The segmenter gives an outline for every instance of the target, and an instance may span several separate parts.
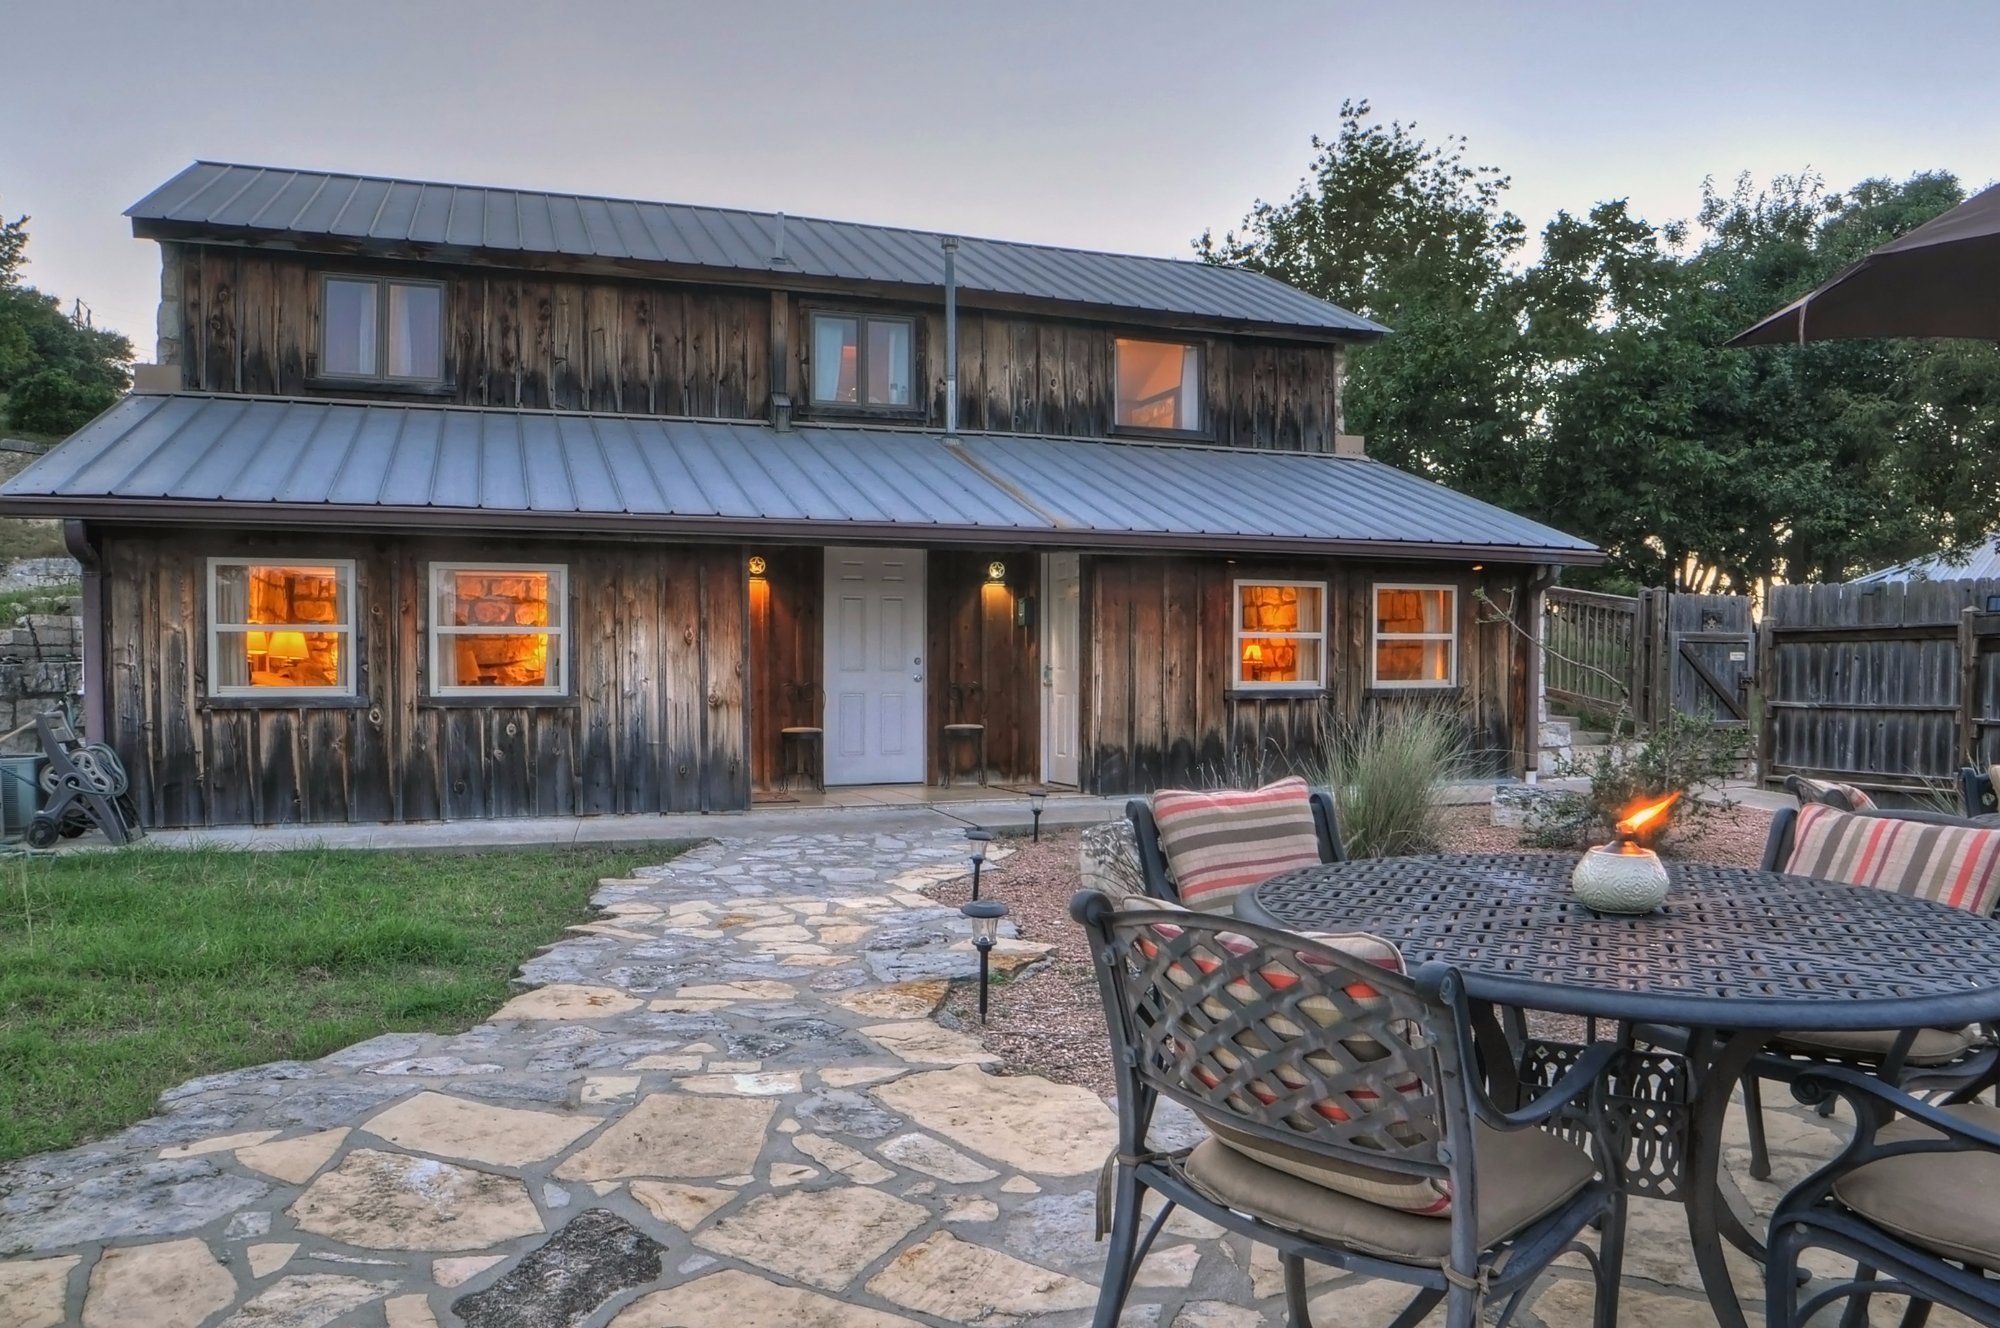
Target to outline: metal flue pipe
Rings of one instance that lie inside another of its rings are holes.
[[[944,264],[945,350],[945,436],[956,437],[958,421],[958,396],[956,330],[956,287],[955,258],[958,247],[957,236],[947,235],[941,238]]]

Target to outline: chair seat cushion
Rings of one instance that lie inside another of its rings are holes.
[[[2000,896],[2000,831],[1972,826],[1946,825],[1845,812],[1817,803],[1802,806],[1795,822],[1793,851],[1782,869],[1787,873],[1894,891],[1989,916]]]
[[[1774,1050],[1851,1057],[1861,1060],[1879,1062],[1888,1056],[1900,1033],[1886,1030],[1788,1032],[1774,1043]],[[1905,1057],[1905,1064],[1920,1066],[1937,1066],[1954,1062],[1981,1043],[1976,1031],[1970,1028],[1948,1029],[1926,1028],[1918,1032]]]
[[[1877,1226],[1917,1247],[1985,1269],[2000,1271],[2000,1153],[1971,1149],[1898,1156],[1870,1162],[1839,1178],[1832,1191],[1840,1203]],[[2000,1131],[2000,1110],[1980,1103],[1943,1108],[1947,1113],[1988,1131]],[[1881,1129],[1876,1139],[1884,1143],[1939,1137],[1935,1130],[1905,1117]]]
[[[1216,1202],[1285,1229],[1331,1243],[1405,1262],[1439,1264],[1449,1256],[1452,1222],[1396,1210],[1315,1183],[1252,1158],[1216,1137],[1197,1146],[1186,1159],[1186,1174],[1194,1186]],[[1542,1130],[1500,1131],[1481,1125],[1477,1129],[1478,1239],[1488,1249],[1552,1214],[1593,1180],[1594,1166],[1584,1151]]]
[[[1307,783],[1293,776],[1255,790],[1161,790],[1152,796],[1152,811],[1161,848],[1182,902],[1191,908],[1214,913],[1230,913],[1238,896],[1278,874],[1320,864],[1320,848]]]

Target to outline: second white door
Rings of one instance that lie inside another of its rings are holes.
[[[922,782],[925,776],[924,689],[924,554],[923,550],[828,548],[825,557],[826,690],[825,781],[837,785]]]
[[[1078,768],[1080,575],[1078,555],[1072,554],[1046,554],[1043,569],[1043,774],[1046,782],[1070,785],[1079,783]]]

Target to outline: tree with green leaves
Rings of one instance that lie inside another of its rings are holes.
[[[129,386],[133,347],[124,336],[96,328],[80,302],[65,314],[59,299],[22,282],[28,239],[26,215],[9,222],[0,217],[0,422],[25,433],[54,437],[70,433],[111,405]]]

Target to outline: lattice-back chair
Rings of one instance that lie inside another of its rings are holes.
[[[1799,808],[1783,808],[1774,814],[1762,864],[1764,869],[1848,882],[1859,888],[1895,889],[1991,916],[2000,893],[2000,828],[1941,813],[1912,810],[1843,811],[1829,803],[1807,803]],[[2000,1051],[1990,1030],[1968,1027],[1872,1031],[1799,1032],[1780,1037],[1752,1063],[1743,1080],[1751,1175],[1762,1180],[1771,1176],[1762,1113],[1760,1079],[1787,1082],[1818,1065],[1841,1064],[1863,1068],[1906,1091],[1930,1093],[1956,1103],[1975,1096],[2000,1079]]]
[[[2000,1324],[2000,1109],[1979,1104],[1932,1106],[1852,1068],[1820,1068],[1799,1075],[1793,1088],[1804,1101],[1835,1095],[1847,1099],[1858,1117],[1855,1132],[1841,1153],[1785,1196],[1772,1215],[1767,1268],[1767,1323],[1773,1328],[1800,1328],[1836,1301],[1848,1301],[1842,1325],[1870,1323],[1869,1299],[1876,1294],[1909,1296],[1905,1328],[1926,1323],[1931,1306],[1942,1305],[1980,1324]],[[1855,1276],[1807,1286],[1801,1303],[1801,1254],[1814,1247],[1855,1259]]]
[[[1549,1263],[1568,1248],[1581,1250],[1597,1270],[1597,1328],[1615,1325],[1624,1202],[1582,1149],[1538,1127],[1592,1092],[1619,1049],[1608,1044],[1588,1048],[1547,1094],[1521,1111],[1504,1113],[1487,1096],[1474,1062],[1467,1004],[1456,971],[1434,964],[1407,978],[1393,947],[1373,937],[1310,938],[1131,897],[1116,906],[1100,892],[1082,891],[1071,901],[1071,916],[1088,929],[1110,1037],[1119,1111],[1119,1143],[1099,1195],[1099,1225],[1111,1238],[1094,1324],[1112,1328],[1161,1225],[1176,1205],[1277,1249],[1291,1326],[1310,1328],[1303,1268],[1308,1260],[1407,1284],[1415,1294],[1395,1328],[1410,1328],[1444,1300],[1450,1328],[1471,1328],[1486,1300],[1504,1298],[1509,1314]],[[1157,1150],[1148,1142],[1152,1117],[1162,1095],[1192,1108],[1211,1135],[1192,1149]],[[1575,1242],[1592,1222],[1603,1223],[1599,1254]],[[1149,1189],[1165,1201],[1142,1234],[1142,1204]]]
[[[1993,774],[2000,766],[1990,765],[1984,768],[1964,767],[1959,771],[1958,782],[1962,806],[1968,817],[1992,816],[2000,812],[2000,794],[1996,794],[1996,788]]]

